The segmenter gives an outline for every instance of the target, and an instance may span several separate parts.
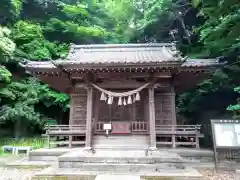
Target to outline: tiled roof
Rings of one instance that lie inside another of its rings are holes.
[[[182,65],[182,67],[202,67],[218,65],[219,63],[218,59],[187,59]]]
[[[25,67],[30,68],[38,68],[45,69],[49,69],[58,68],[52,64],[51,61],[27,61],[27,64],[26,65],[22,64],[19,65]]]
[[[58,65],[62,65],[62,67],[70,65],[79,65],[84,67],[86,65],[94,65],[95,67],[99,65],[104,66],[105,64],[107,68],[108,65],[118,66],[119,65],[129,65],[133,66],[136,65],[140,65],[151,64],[152,66],[156,65],[176,63],[183,67],[195,67],[210,66],[218,64],[218,60],[217,62],[216,59],[184,59],[176,49],[174,44],[162,44],[157,43],[153,44],[110,44],[78,45],[72,45],[69,54],[66,59],[55,60],[54,64]],[[46,62],[34,61],[29,61],[24,67],[32,69],[32,68],[43,69],[52,69],[57,68],[50,61]]]
[[[135,64],[161,62],[177,61],[181,60],[179,55],[175,48],[174,44],[107,44],[99,45],[73,45],[66,60],[62,61],[61,64],[69,63],[72,64],[119,64],[128,63]]]

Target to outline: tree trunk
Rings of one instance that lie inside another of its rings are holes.
[[[184,31],[186,37],[189,45],[191,45],[191,42],[190,35],[187,29],[183,19],[180,15],[178,18]]]
[[[15,137],[16,139],[20,139],[21,135],[21,120],[19,119],[17,119],[14,124],[15,129],[14,130]]]
[[[25,136],[27,131],[26,127],[27,127],[23,120],[19,119],[17,120],[16,121],[14,125],[15,125],[15,133],[14,131],[15,137],[16,139],[20,139],[21,137]]]

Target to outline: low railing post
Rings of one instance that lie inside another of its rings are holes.
[[[176,148],[176,140],[175,129],[174,125],[172,125],[172,148]]]
[[[199,133],[198,129],[198,125],[196,125],[195,128],[196,135],[195,140],[197,150],[199,147],[200,149],[199,142],[199,138],[198,133],[199,135],[198,131]]]
[[[47,132],[46,130],[47,134],[47,147],[50,148],[50,125],[48,123]]]

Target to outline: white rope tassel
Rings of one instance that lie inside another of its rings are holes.
[[[105,95],[102,91],[100,99],[101,101],[106,100]]]
[[[104,101],[107,101],[107,97],[104,93]]]
[[[126,106],[127,105],[126,100],[124,97],[123,105]]]
[[[131,96],[128,96],[128,102],[126,103],[131,104],[132,104],[132,100]]]
[[[119,97],[118,104],[120,107],[122,104],[122,97]]]
[[[136,97],[135,101],[136,99],[136,101],[140,101],[140,96],[139,92],[137,92]]]
[[[108,102],[106,103],[111,104],[113,103],[113,97],[109,96],[108,98]]]
[[[119,104],[127,105],[127,103],[128,101],[128,104],[132,104],[133,102],[138,101],[140,100],[140,96],[139,92],[148,86],[151,83],[146,83],[146,84],[134,90],[125,92],[114,92],[107,90],[104,89],[92,83],[92,86],[101,91],[101,95],[100,100],[104,100],[107,101],[108,104],[112,104],[113,103],[113,99],[114,97],[119,98]],[[121,101],[120,99],[121,97]]]
[[[136,98],[133,94],[132,100],[133,98],[133,103],[135,103],[136,99]]]

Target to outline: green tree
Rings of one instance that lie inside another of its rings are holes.
[[[0,25],[0,82],[1,84],[8,83],[9,83],[12,75],[4,65],[12,59],[14,50],[15,50],[15,43],[10,39],[10,35],[11,31],[7,28],[5,27],[1,27]]]
[[[234,118],[239,119],[240,117],[240,99],[238,96],[237,100],[237,104],[231,105],[227,108],[227,110],[232,111],[234,114]],[[234,89],[235,92],[240,93],[240,86],[239,86],[235,88]]]

